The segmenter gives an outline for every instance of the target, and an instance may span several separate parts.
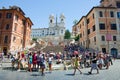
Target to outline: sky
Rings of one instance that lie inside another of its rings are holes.
[[[58,20],[60,15],[62,12],[65,16],[65,25],[66,29],[70,30],[71,32],[72,30],[72,26],[74,25],[73,21],[76,20],[80,20],[82,16],[85,16],[92,8],[92,7],[101,5],[100,4],[100,0],[0,0],[0,8],[1,10],[4,5],[5,8],[9,8],[9,6],[18,6],[23,10],[26,15],[25,16],[30,18],[34,25],[33,24],[32,28],[48,28],[49,26],[49,15],[52,14],[56,17],[57,14]],[[59,23],[59,20],[58,21]]]

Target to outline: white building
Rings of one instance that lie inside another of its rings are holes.
[[[64,39],[65,27],[65,17],[62,13],[59,18],[60,20],[58,23],[57,15],[55,19],[54,15],[50,15],[49,18],[49,27],[47,28],[36,28],[32,29],[31,38],[36,38],[40,39],[38,38],[42,39],[46,39],[47,41],[53,39],[55,42],[55,38],[57,40],[63,40]]]

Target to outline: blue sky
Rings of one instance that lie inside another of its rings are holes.
[[[30,18],[32,21],[34,25],[33,24],[32,28],[42,28],[46,27],[45,28],[49,26],[48,23],[49,25],[49,16],[50,14],[54,14],[55,17],[57,14],[58,18],[60,14],[63,13],[64,13],[65,17],[66,17],[65,22],[66,29],[69,29],[71,31],[73,24],[74,26],[73,22],[75,19],[78,20],[83,16],[87,14],[93,6],[98,6],[100,1],[101,0],[0,0],[0,7],[1,9],[4,5],[4,7],[9,8],[9,6],[11,6],[15,5],[21,7],[21,9],[25,12],[26,16],[26,17],[30,17]]]

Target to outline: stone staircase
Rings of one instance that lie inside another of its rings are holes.
[[[59,45],[53,46],[46,45],[46,46],[41,45],[37,43],[36,44],[33,48],[34,49],[29,49],[32,51],[38,51],[42,49],[43,51],[47,52],[51,51],[56,52],[63,52],[64,49],[65,48]]]
[[[42,50],[46,52],[52,51],[55,52],[63,52],[64,48],[60,46],[45,46],[47,47]]]

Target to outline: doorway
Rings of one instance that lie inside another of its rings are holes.
[[[112,48],[111,51],[111,55],[115,58],[117,58],[118,52],[119,51],[115,48]]]
[[[3,47],[3,51],[4,55],[7,55],[7,47]]]

